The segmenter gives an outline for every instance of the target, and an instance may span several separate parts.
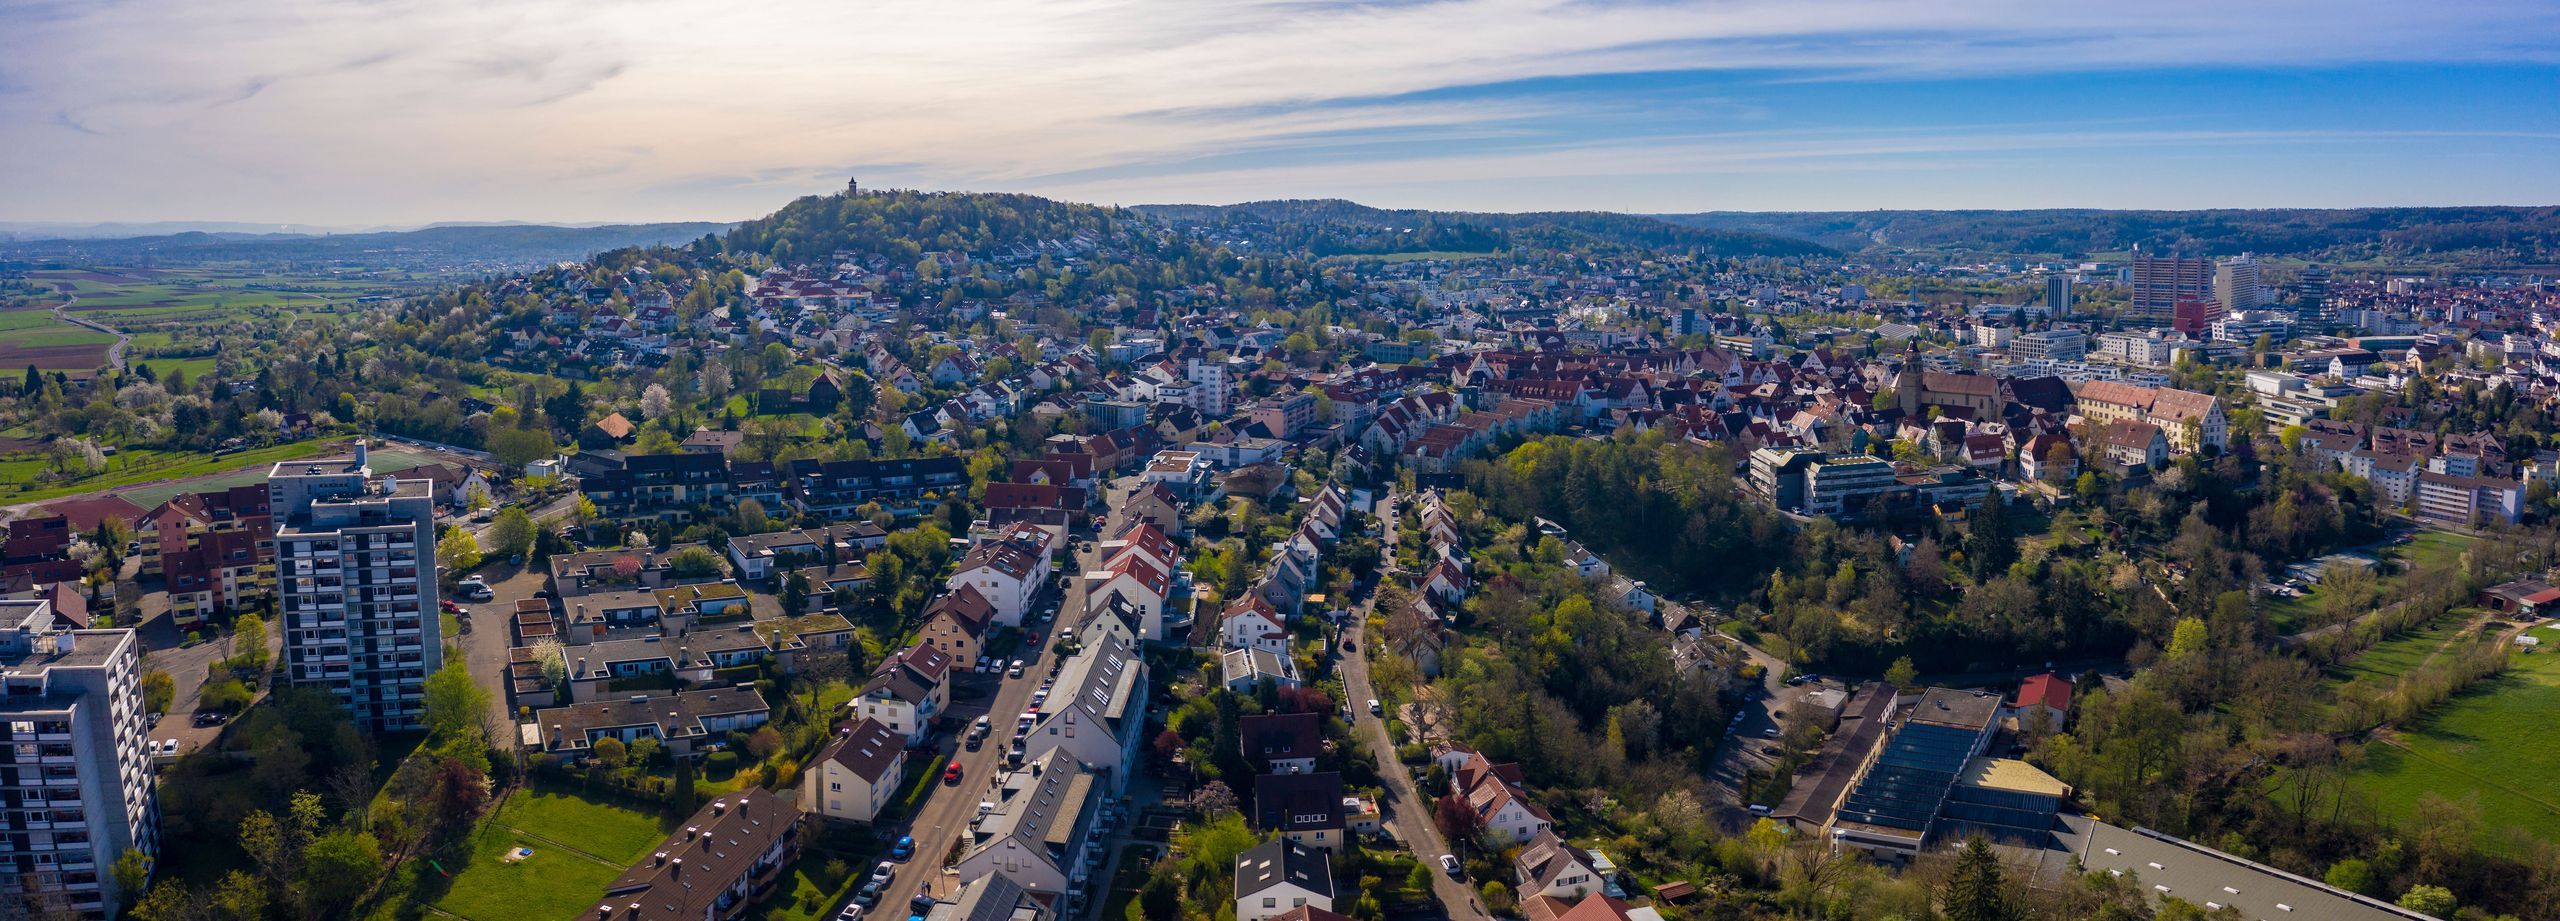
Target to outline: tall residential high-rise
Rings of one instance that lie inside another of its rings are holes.
[[[7,834],[0,842],[0,898],[38,910],[88,918],[109,918],[139,893],[120,892],[110,867],[127,850],[157,855],[159,808],[146,746],[149,727],[140,686],[140,646],[131,629],[74,630],[60,619],[47,600],[0,600],[0,819],[5,819]]]
[[[2226,314],[2256,309],[2266,303],[2259,264],[2248,253],[2238,257],[2222,260],[2216,264],[2213,281],[2214,298]]]
[[[423,680],[441,665],[432,491],[425,479],[373,478],[365,449],[360,443],[353,458],[276,463],[267,480],[275,529],[278,591],[285,626],[287,679],[298,685],[330,689],[349,709],[357,727],[370,731],[404,731],[418,728],[423,714]]]
[[[2178,303],[2212,299],[2215,271],[2213,261],[2205,259],[2189,259],[2176,256],[2155,256],[2137,249],[2129,269],[2132,294],[2127,313],[2128,318],[2163,324],[2174,317]]]
[[[2298,323],[2314,327],[2324,327],[2331,319],[2327,301],[2331,273],[2317,264],[2306,266],[2291,285],[2295,295]]]
[[[2068,317],[2071,313],[2071,303],[2073,288],[2073,280],[2070,275],[2057,272],[2046,277],[2045,305],[2055,317]]]

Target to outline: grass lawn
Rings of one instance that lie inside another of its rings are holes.
[[[2541,652],[2519,652],[2507,673],[2472,687],[2393,740],[2376,742],[2368,747],[2366,766],[2352,779],[2355,786],[2372,796],[2383,817],[2401,823],[2413,819],[2421,794],[2432,791],[2456,801],[2476,795],[2481,809],[2483,846],[2502,847],[2500,829],[2517,825],[2544,840],[2560,838],[2560,790],[2553,790],[2544,780],[2560,773],[2560,736],[2549,732],[2551,715],[2560,711],[2560,643],[2560,629],[2539,628],[2530,632],[2546,644]]]
[[[2467,535],[2438,531],[2423,531],[2413,536],[2410,543],[2399,548],[2397,555],[2402,565],[2402,575],[2433,566],[2449,567],[2458,563],[2459,557],[2477,539]],[[2396,587],[2398,575],[2389,584]]]
[[[828,921],[836,910],[850,899],[858,882],[866,877],[873,860],[860,855],[830,853],[815,847],[804,846],[800,856],[784,869],[782,881],[766,899],[751,909],[750,917],[763,921]],[[823,868],[829,860],[844,860],[848,871],[840,878],[829,879]]]
[[[662,840],[667,830],[656,816],[627,806],[577,795],[524,790],[511,797],[494,821],[626,865],[642,857]]]
[[[658,818],[635,809],[572,795],[527,790],[517,792],[474,836],[470,865],[458,871],[432,908],[476,921],[514,921],[518,919],[570,919],[592,909],[607,885],[664,838]],[[532,857],[510,864],[501,859],[514,847],[531,848]]]
[[[254,468],[260,473],[245,482],[263,481],[263,471],[275,462],[315,456],[343,443],[336,439],[315,439],[218,456],[200,452],[168,453],[144,450],[128,450],[111,459],[105,473],[74,481],[63,481],[33,489],[26,480],[0,480],[0,500],[23,502],[96,492],[155,480],[183,478]],[[0,461],[0,465],[25,463],[27,456],[21,455]],[[176,492],[217,487],[191,485],[170,490]]]
[[[2414,668],[2449,640],[2462,632],[2476,611],[2469,609],[2457,609],[2427,626],[2381,643],[2331,670],[2334,676],[2345,681],[2361,677],[2379,681],[2394,679]]]
[[[487,824],[474,837],[471,864],[454,876],[448,889],[432,905],[436,910],[476,921],[512,921],[516,919],[552,919],[567,921],[592,910],[606,888],[626,867],[578,854],[502,825]],[[515,847],[532,848],[532,856],[514,863],[505,863],[502,856]]]

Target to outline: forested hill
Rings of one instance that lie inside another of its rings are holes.
[[[914,260],[926,252],[963,252],[987,256],[1004,249],[1062,243],[1082,237],[1090,243],[1125,237],[1135,223],[1134,216],[1114,209],[1019,194],[886,191],[802,197],[772,214],[738,225],[723,242],[730,253],[760,253],[784,264],[817,260],[841,249],[885,254],[899,261]]]
[[[1844,250],[1925,249],[2077,258],[2096,253],[2122,253],[2134,247],[2208,255],[2254,252],[2344,262],[2371,259],[2407,259],[2464,264],[2549,264],[2560,262],[2560,207],[2483,207],[2324,209],[2239,209],[2184,211],[2128,211],[2085,209],[1994,211],[1719,212],[1657,215],[1663,221],[1718,230],[1758,232],[1817,241]]]
[[[1381,209],[1339,199],[1258,201],[1232,205],[1138,205],[1130,210],[1179,226],[1217,228],[1256,242],[1317,256],[1430,252],[1488,252],[1504,249],[1682,249],[1723,256],[1786,256],[1830,253],[1828,246],[1754,230],[1735,230],[1682,225],[1647,216],[1600,212],[1495,213]]]

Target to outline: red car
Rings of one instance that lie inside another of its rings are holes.
[[[943,782],[947,785],[955,785],[960,781],[962,774],[962,766],[956,763],[948,765],[943,775]]]
[[[447,613],[459,613],[463,610],[461,606],[455,602],[449,599],[440,600],[441,609]]]

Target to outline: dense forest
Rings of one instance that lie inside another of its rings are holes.
[[[1270,200],[1226,206],[1188,205],[1139,205],[1131,210],[1183,227],[1214,228],[1253,239],[1269,247],[1319,256],[1435,252],[1486,252],[1515,249],[1621,251],[1672,249],[1721,256],[1798,256],[1830,253],[1827,246],[1755,231],[1740,231],[1683,226],[1649,217],[1602,212],[1531,212],[1518,214],[1379,209],[1345,200]]]
[[[1660,215],[1667,222],[1712,229],[1765,233],[1816,241],[1845,250],[1904,248],[2080,258],[2099,253],[2121,253],[2139,245],[2149,250],[2215,255],[2250,252],[2335,261],[2375,259],[2446,261],[2476,264],[2549,264],[2560,259],[2560,207],[2446,207],[2438,208],[2298,209],[2236,209],[2189,211],[2125,211],[2069,209],[2005,211],[1713,212]]]

